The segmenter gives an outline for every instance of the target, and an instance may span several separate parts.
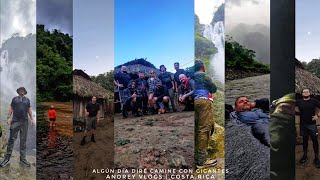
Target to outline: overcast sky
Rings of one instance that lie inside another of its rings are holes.
[[[230,30],[236,25],[241,23],[253,25],[254,24],[263,24],[269,27],[270,27],[270,0],[225,0],[226,5],[225,10],[225,23],[226,31]]]
[[[73,26],[73,0],[38,0],[37,3],[37,24],[44,24],[47,30],[48,29],[58,29],[62,31],[64,33],[72,34]]]
[[[108,72],[114,68],[114,4],[113,0],[92,0],[90,1],[74,1],[73,7],[74,11],[74,31],[73,35],[74,39],[74,46],[73,53],[74,57],[73,64],[74,69],[80,69],[85,70],[86,73],[90,75],[96,75]]]
[[[4,40],[9,39],[13,34],[18,33],[22,36],[25,36],[30,33],[35,33],[35,25],[36,19],[35,15],[36,11],[35,6],[35,0],[14,1],[10,0],[1,0],[0,3],[0,15],[1,13],[0,22],[0,29],[1,37],[0,35],[1,45],[2,44]]]
[[[319,20],[320,16],[319,14],[320,0],[309,0],[307,1],[296,1],[296,56],[298,60],[303,61],[309,62],[313,59],[320,58],[320,25]]]

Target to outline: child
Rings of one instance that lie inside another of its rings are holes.
[[[56,112],[53,105],[51,105],[50,109],[48,111],[48,118],[50,122],[50,129],[52,126],[52,128],[56,126],[56,121],[55,123],[56,119]]]

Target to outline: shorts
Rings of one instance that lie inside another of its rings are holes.
[[[313,136],[317,136],[318,132],[317,129],[317,125],[315,124],[311,124],[313,125],[300,125],[300,135],[303,136],[310,136],[308,135]]]
[[[52,121],[56,121],[56,118],[51,118],[48,120]]]
[[[94,129],[95,130],[97,126],[97,117],[93,116],[95,117],[87,117],[86,122],[86,130],[88,130],[88,131],[92,129]]]

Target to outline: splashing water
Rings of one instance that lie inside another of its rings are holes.
[[[224,70],[225,64],[225,60],[224,62],[225,56],[225,48],[224,43],[225,45],[224,30],[224,25],[223,21],[218,21],[213,26],[210,24],[206,24],[204,28],[203,35],[203,36],[209,40],[214,44],[217,49],[217,53],[213,55],[210,59],[211,64],[211,68],[213,72],[214,79],[215,79],[224,84],[225,68]]]

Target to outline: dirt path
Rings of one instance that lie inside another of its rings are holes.
[[[42,179],[69,179],[72,174],[72,146],[71,141],[73,133],[72,132],[72,103],[51,102],[49,103],[42,103],[38,104],[37,111],[37,174],[37,178]],[[54,105],[57,113],[56,124],[58,125],[53,129],[49,129],[49,123],[47,120],[47,111],[51,105]]]
[[[296,179],[307,180],[318,180],[320,176],[320,170],[316,168],[313,162],[314,158],[314,154],[313,149],[312,142],[313,141],[309,140],[308,145],[308,159],[306,163],[302,164],[299,163],[299,161],[303,155],[303,149],[302,144],[300,145],[296,145]],[[320,137],[318,135],[318,141],[320,141]],[[319,132],[319,129],[318,130]]]
[[[192,168],[194,156],[194,112],[180,112],[176,113],[170,113],[159,115],[150,115],[138,118],[134,117],[130,117],[126,119],[123,119],[118,113],[115,118],[115,162],[116,168],[157,168],[161,169],[170,168]]]
[[[99,171],[102,169],[113,168],[114,156],[114,146],[113,142],[114,136],[114,131],[113,118],[109,117],[110,118],[101,119],[100,126],[97,127],[96,133],[95,137],[96,143],[90,142],[90,135],[86,139],[86,144],[83,146],[80,145],[80,141],[82,140],[83,136],[83,132],[74,132],[72,144],[74,150],[73,153],[73,176],[75,180],[85,180],[92,179],[99,180],[105,179],[106,174],[98,174],[92,173],[94,169],[98,169]]]

